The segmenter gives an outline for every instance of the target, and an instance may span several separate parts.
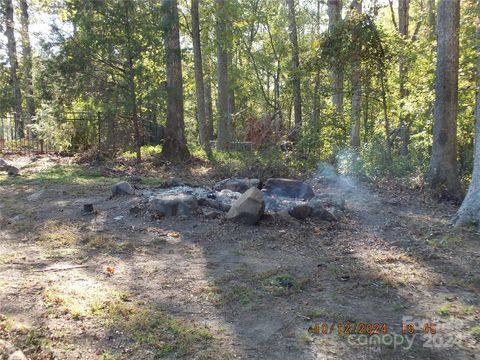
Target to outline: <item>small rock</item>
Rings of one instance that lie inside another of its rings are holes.
[[[204,209],[202,210],[203,216],[207,219],[213,219],[218,218],[220,217],[222,213],[221,212],[209,209]]]
[[[111,189],[112,193],[113,196],[120,195],[132,195],[136,194],[132,186],[127,182],[120,182],[115,184],[114,184]]]
[[[265,183],[262,189],[266,194],[270,195],[287,197],[308,200],[314,197],[315,195],[311,186],[303,181],[287,179],[279,178],[269,178]]]
[[[27,358],[21,350],[17,350],[8,357],[8,360],[28,360]]]
[[[45,189],[43,189],[33,193],[27,197],[27,200],[32,201],[36,201],[40,199],[43,195],[45,193]]]
[[[226,179],[216,183],[213,188],[214,190],[219,191],[226,189],[235,192],[243,193],[252,187],[257,187],[261,184],[259,179],[237,178],[232,178],[230,179]]]
[[[283,209],[279,211],[278,211],[273,214],[273,216],[276,222],[279,223],[286,224],[284,223],[291,224],[298,224],[298,223],[295,218],[292,217],[287,209]]]
[[[288,212],[291,216],[297,219],[301,220],[305,219],[311,215],[313,210],[311,207],[305,204],[300,204],[302,205],[297,205],[290,209]]]
[[[233,221],[249,225],[253,225],[260,219],[264,212],[265,204],[262,192],[256,188],[252,187],[240,196],[232,205],[226,216],[228,220],[229,219]]]
[[[161,216],[174,216],[183,215],[190,216],[193,212],[198,206],[198,201],[194,196],[185,194],[166,194],[162,195],[159,195],[150,199],[149,202],[149,210]]]

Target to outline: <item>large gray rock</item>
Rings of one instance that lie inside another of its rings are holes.
[[[226,179],[216,183],[213,188],[214,190],[219,191],[226,189],[235,192],[243,193],[252,187],[257,187],[261,184],[259,179],[237,178],[232,178],[230,179]]]
[[[198,200],[198,204],[202,206],[206,206],[215,209],[225,212],[229,211],[231,207],[231,205],[220,201],[215,199],[207,198],[202,198]]]
[[[120,195],[132,195],[136,194],[132,186],[127,182],[120,182],[113,185],[112,185],[111,189],[112,193],[113,196]]]
[[[148,206],[150,211],[155,213],[161,216],[176,216],[181,215],[190,216],[195,209],[197,209],[198,205],[197,199],[194,196],[185,194],[163,194],[150,198]]]
[[[265,204],[262,192],[253,186],[240,196],[232,205],[226,216],[226,218],[236,222],[251,225],[255,224],[262,216],[265,208]]]
[[[15,167],[8,164],[5,160],[1,159],[0,160],[0,171],[6,171],[9,176],[17,176],[19,173],[19,169]]]
[[[308,206],[312,208],[312,211],[311,216],[320,220],[329,221],[336,221],[337,219],[334,215],[327,210],[323,205],[323,199],[317,196],[316,196],[309,200],[308,205]]]
[[[285,197],[296,198],[306,200],[312,199],[315,195],[311,186],[303,181],[287,179],[279,178],[269,178],[265,183],[262,189],[267,195],[280,196]]]

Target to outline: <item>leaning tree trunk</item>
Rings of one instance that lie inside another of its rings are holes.
[[[332,99],[334,107],[334,111],[337,122],[341,123],[343,116],[343,81],[344,79],[343,68],[341,64],[337,64],[333,66],[331,73],[332,87],[333,92]],[[330,33],[333,33],[339,24],[341,20],[341,14],[342,4],[341,0],[328,0],[328,16],[329,20],[328,29]]]
[[[459,210],[453,220],[456,226],[464,225],[472,222],[478,226],[480,225],[480,2],[477,2],[477,28],[476,37],[477,35],[476,50],[477,55],[476,62],[476,70],[477,74],[476,87],[477,85],[476,94],[475,117],[475,131],[476,129],[475,146],[474,163],[472,179],[468,192]]]
[[[354,53],[352,57],[351,84],[352,83],[351,112],[351,146],[357,149],[360,145],[360,131],[361,109],[361,88],[360,71],[361,73],[360,64],[360,59],[359,55],[361,46],[357,33],[352,33],[352,40],[354,44]],[[362,7],[361,0],[352,0],[352,8],[360,15],[362,11]]]
[[[14,123],[16,136],[23,138],[22,100],[20,85],[18,77],[18,66],[14,28],[14,12],[12,0],[5,0],[4,7],[5,5],[5,34],[7,38],[7,48],[10,67],[10,76],[14,101]]]
[[[298,41],[296,20],[295,9],[295,5],[294,0],[287,0],[288,9],[289,27],[290,39],[292,50],[291,56],[292,70],[292,91],[293,95],[294,117],[294,123],[297,128],[301,126],[302,122],[302,109],[301,88],[301,84],[299,70],[299,54]]]
[[[201,49],[199,18],[199,0],[191,0],[192,33],[192,37],[194,58],[195,83],[196,89],[197,111],[197,115],[199,127],[200,142],[208,155],[210,152],[210,143],[208,135],[208,129],[206,121],[206,115],[205,92],[203,70],[202,54]]]
[[[458,87],[459,53],[459,22],[460,0],[440,0],[438,8],[437,41],[437,57],[435,90],[436,94],[434,109],[433,143],[427,180],[430,186],[437,194],[446,199],[459,199],[460,191],[457,166],[457,135]]]
[[[190,157],[186,142],[184,128],[184,114],[182,73],[178,9],[176,0],[162,0],[162,6],[164,10],[163,15],[165,54],[167,85],[167,114],[165,134],[165,138],[162,150],[162,157],[167,160],[173,162],[180,162],[185,160]]]
[[[229,124],[231,120],[229,110],[229,91],[228,66],[228,43],[226,10],[226,0],[217,0],[216,25],[217,66],[218,89],[217,98],[217,111],[218,115],[217,128],[217,149],[223,151],[229,148],[230,141]]]
[[[406,60],[405,56],[401,53],[399,60],[399,73],[400,95],[400,118],[399,116],[401,145],[400,152],[403,155],[408,155],[408,150],[409,136],[408,131],[407,120],[404,111],[404,100],[409,95],[405,86],[407,73]],[[398,31],[404,42],[408,37],[409,13],[409,0],[399,0],[398,15],[399,13]]]

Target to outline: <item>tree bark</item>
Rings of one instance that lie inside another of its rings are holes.
[[[231,134],[229,133],[231,118],[229,111],[229,92],[228,61],[228,47],[227,18],[226,0],[217,0],[216,19],[216,36],[217,58],[217,75],[218,81],[217,108],[217,114],[218,118],[217,125],[217,149],[222,151],[228,149],[231,139]]]
[[[435,36],[436,32],[436,17],[435,13],[436,7],[436,0],[428,0],[428,18],[429,34],[432,39]]]
[[[29,26],[29,18],[28,5],[27,0],[20,0],[21,16],[21,24],[22,30],[21,34],[22,38],[23,60],[24,76],[24,85],[26,100],[26,114],[29,122],[31,122],[32,118],[35,114],[35,105],[33,92],[32,77],[32,51],[30,39]]]
[[[459,199],[460,191],[457,166],[457,138],[458,86],[459,54],[459,22],[460,0],[440,0],[438,10],[437,39],[437,58],[435,91],[436,95],[434,109],[433,142],[429,170],[427,177],[429,184],[443,199]]]
[[[23,138],[24,134],[23,135],[22,102],[22,98],[18,74],[18,64],[16,48],[16,43],[14,29],[14,12],[12,0],[5,0],[4,7],[5,5],[5,34],[7,38],[7,48],[10,67],[10,76],[14,101],[14,119],[15,133],[19,138]]]
[[[295,4],[294,0],[287,0],[288,9],[289,27],[290,39],[292,50],[291,48],[292,78],[292,91],[293,95],[294,117],[294,122],[296,127],[300,127],[302,123],[302,110],[301,87],[301,83],[299,71],[299,55],[298,40],[295,9]]]
[[[196,87],[197,113],[197,117],[199,126],[199,132],[200,142],[207,154],[211,153],[208,130],[206,119],[205,89],[204,85],[203,66],[200,36],[199,13],[199,0],[191,0],[192,33],[192,36],[194,59],[195,83]]]
[[[127,41],[127,67],[128,87],[130,98],[130,107],[134,129],[135,138],[136,160],[137,162],[141,162],[141,138],[140,129],[137,106],[137,101],[135,83],[135,75],[133,54],[132,45],[132,31],[130,21],[130,11],[131,1],[124,1],[125,17],[125,34]]]
[[[190,155],[186,143],[184,128],[183,82],[182,77],[181,52],[180,45],[179,22],[177,0],[162,0],[163,14],[165,52],[166,73],[167,81],[167,114],[165,134],[165,138],[162,150],[162,157],[167,160],[173,162],[180,162],[186,160]]]
[[[400,150],[401,155],[408,155],[408,148],[409,138],[407,120],[404,111],[404,99],[409,95],[405,86],[407,73],[407,69],[405,56],[401,53],[399,60],[399,73],[400,99],[400,118],[399,116],[401,147]],[[404,41],[408,38],[409,16],[409,0],[399,0],[398,17],[399,20],[398,25],[399,26],[398,31]]]
[[[342,122],[344,109],[343,108],[343,82],[344,78],[343,67],[341,64],[336,64],[338,65],[333,66],[331,73],[332,87],[333,92],[332,96],[332,100],[334,107],[334,112],[337,122]],[[328,19],[329,17],[328,32],[333,33],[339,24],[341,20],[342,0],[328,0]]]
[[[354,53],[352,57],[352,63],[351,82],[352,86],[351,109],[351,146],[357,149],[360,145],[360,132],[361,110],[361,94],[362,90],[360,76],[361,69],[360,68],[360,59],[359,55],[361,48],[359,41],[358,35],[354,33],[352,36],[352,40],[354,44]],[[352,0],[352,7],[358,14],[362,14],[362,7],[361,0]]]
[[[214,137],[213,113],[212,91],[211,80],[212,82],[210,72],[207,76],[205,83],[205,100],[206,106],[205,110],[207,129],[208,139],[209,141],[213,139]]]
[[[476,130],[475,142],[474,163],[471,183],[469,189],[465,198],[453,221],[456,226],[466,225],[470,223],[479,227],[480,223],[480,2],[477,2],[477,27],[476,34],[477,38],[476,47],[476,76],[477,74],[476,85],[475,114],[475,132]]]

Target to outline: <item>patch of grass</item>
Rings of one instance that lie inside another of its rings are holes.
[[[287,293],[291,291],[301,291],[305,286],[309,280],[308,278],[298,278],[294,276],[287,272],[283,272],[281,269],[271,271],[258,275],[263,288],[277,295],[281,295]]]
[[[251,303],[253,296],[251,290],[247,286],[243,285],[234,285],[226,289],[223,293],[221,297],[224,303],[230,303],[237,302],[243,305],[247,305],[247,304]]]
[[[451,311],[452,305],[450,304],[444,304],[438,308],[436,312],[440,315],[445,317],[449,316]]]
[[[45,223],[42,226],[39,230],[37,241],[44,243],[52,247],[57,247],[63,245],[70,245],[76,242],[79,238],[79,229],[78,224],[74,223],[62,222],[55,220],[50,220]]]
[[[470,329],[470,333],[475,339],[480,340],[480,325],[476,325]]]
[[[110,327],[132,337],[139,347],[147,346],[153,349],[157,358],[169,356],[184,357],[192,353],[197,357],[200,352],[208,348],[215,339],[209,328],[202,326],[198,326],[181,318],[168,315],[162,308],[141,308],[131,303],[112,302],[108,305],[107,320]]]
[[[463,240],[461,236],[457,234],[447,234],[439,238],[434,237],[426,240],[426,243],[430,246],[434,248],[449,248],[458,246],[462,244]]]
[[[103,249],[110,250],[117,249],[121,244],[118,238],[112,235],[108,234],[88,234],[83,236],[81,241],[83,245],[90,248],[99,249]]]

